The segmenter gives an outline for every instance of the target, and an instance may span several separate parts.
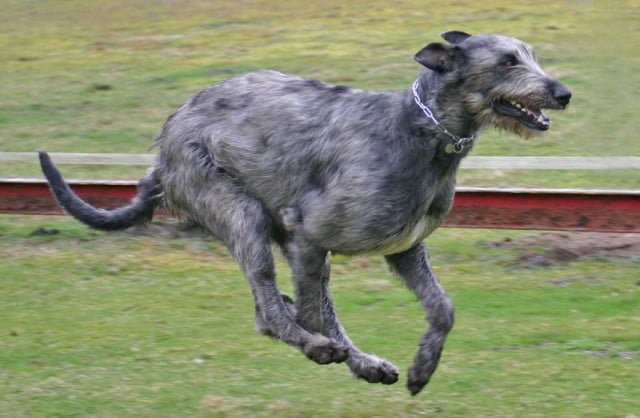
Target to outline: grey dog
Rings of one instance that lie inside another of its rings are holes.
[[[441,224],[452,206],[457,169],[462,158],[469,153],[482,126],[496,126],[523,136],[549,129],[550,123],[541,108],[561,109],[567,107],[572,94],[562,84],[546,75],[537,62],[532,48],[521,40],[499,35],[472,36],[455,30],[442,35],[448,43],[430,43],[413,57],[426,68],[411,88],[404,91],[376,92],[337,86],[266,70],[235,77],[200,91],[168,118],[155,142],[158,152],[153,166],[139,184],[137,195],[129,205],[111,210],[96,209],[75,196],[45,152],[40,152],[41,167],[60,206],[80,221],[96,229],[115,230],[149,222],[155,209],[163,203],[178,217],[199,225],[222,240],[240,265],[253,291],[257,330],[294,346],[318,364],[346,362],[353,375],[372,383],[392,384],[398,380],[398,369],[388,361],[358,350],[338,321],[328,287],[330,272],[328,253],[381,255],[417,296],[427,312],[428,325],[408,374],[408,388],[414,396],[426,385],[437,366],[444,342],[454,323],[454,307],[433,272],[423,240]],[[277,242],[291,267],[295,290],[295,301],[281,294],[277,288],[271,244]]]

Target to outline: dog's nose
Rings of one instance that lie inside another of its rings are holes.
[[[559,84],[555,86],[555,88],[553,92],[554,98],[560,105],[564,106],[568,105],[572,96],[572,93],[565,87]]]

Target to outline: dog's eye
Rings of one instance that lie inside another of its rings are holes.
[[[516,66],[518,64],[517,59],[515,56],[510,56],[512,55],[505,57],[504,64],[507,68],[511,68]]]

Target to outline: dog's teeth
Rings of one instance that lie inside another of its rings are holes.
[[[536,121],[541,125],[547,127],[550,125],[550,120],[546,118],[543,114],[540,114],[537,119]]]

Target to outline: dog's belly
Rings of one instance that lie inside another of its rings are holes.
[[[414,223],[407,226],[399,232],[392,235],[385,235],[379,234],[373,235],[368,235],[366,239],[358,238],[333,237],[330,241],[315,241],[321,246],[335,253],[351,255],[388,255],[402,252],[411,248],[429,236],[433,231],[439,227],[445,216],[423,216]]]
[[[381,246],[372,252],[374,253],[386,255],[402,252],[409,249],[424,239],[436,229],[441,224],[442,219],[431,216],[422,216],[414,226],[406,228],[402,233],[382,242]]]

